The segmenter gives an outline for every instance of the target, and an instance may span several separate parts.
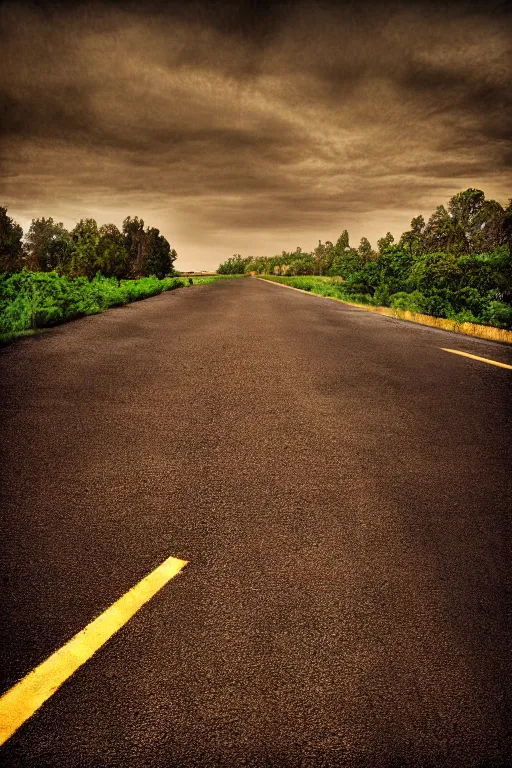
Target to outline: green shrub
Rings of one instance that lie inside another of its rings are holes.
[[[461,311],[453,313],[447,318],[461,324],[466,322],[471,323],[479,323],[479,318],[474,315],[470,310],[461,310]]]
[[[358,293],[354,293],[345,298],[346,300],[354,303],[367,304],[372,304],[372,299],[373,297],[369,294]]]
[[[11,275],[3,275],[0,280],[0,333],[6,334],[55,325],[80,316],[96,314],[110,307],[121,305],[183,286],[184,282],[174,277],[161,280],[153,276],[134,280],[125,280],[119,281],[115,278],[107,278],[98,273],[90,282],[85,276],[73,279],[65,277],[54,272],[30,272],[25,270]]]
[[[444,294],[434,293],[427,297],[426,296],[425,307],[425,313],[435,317],[446,318],[454,314],[454,309]]]
[[[496,327],[507,328],[512,328],[512,305],[504,302],[496,301],[490,301],[488,306],[483,314],[483,318],[484,322]]]
[[[404,292],[400,292],[393,294],[390,298],[390,305],[392,308],[412,311],[418,313],[424,313],[427,303],[425,296],[419,291],[414,291],[410,293]]]

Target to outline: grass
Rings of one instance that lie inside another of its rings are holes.
[[[313,293],[373,312],[398,319],[421,324],[466,335],[505,343],[512,344],[512,331],[491,326],[440,318],[407,310],[371,305],[362,301],[355,300],[343,292],[342,280],[336,278],[312,276],[302,277],[287,277],[258,275],[259,278],[285,285],[303,291]]]
[[[192,280],[194,285],[209,284],[221,279],[232,279],[246,277],[248,276],[246,275],[237,274],[233,275],[224,275],[220,275],[202,276],[184,276],[179,279],[184,280],[190,284],[190,280]]]
[[[25,271],[9,275],[0,275],[0,345],[7,344],[18,338],[33,335],[41,329],[57,325],[76,318],[100,313],[111,307],[120,306],[182,287],[209,284],[217,280],[240,276],[221,275],[187,278],[183,277],[170,277],[160,280],[154,276],[132,280],[118,280],[114,278],[107,278],[99,274],[91,281],[83,277],[71,279],[53,272],[47,273]]]

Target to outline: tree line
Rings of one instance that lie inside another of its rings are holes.
[[[304,253],[301,248],[272,257],[252,258],[236,254],[218,267],[218,273],[252,273],[256,274],[337,276],[342,278],[344,293],[365,302],[385,306],[393,306],[442,317],[508,326],[512,324],[512,198],[506,208],[494,200],[487,200],[481,190],[471,188],[452,196],[447,206],[439,205],[427,221],[421,215],[412,219],[410,227],[396,242],[390,231],[379,240],[376,251],[365,236],[357,247],[350,246],[348,231],[344,230],[336,242],[320,241],[314,250]]]
[[[124,219],[121,231],[115,224],[107,224],[99,227],[93,218],[81,219],[70,232],[51,217],[33,219],[24,238],[22,227],[7,215],[7,208],[0,206],[0,273],[15,273],[25,269],[36,272],[55,272],[71,278],[85,277],[90,280],[99,272],[106,277],[114,277],[118,279],[132,279],[154,275],[161,279],[174,273],[174,264],[177,254],[159,230],[153,227],[145,227],[143,219],[129,216]]]

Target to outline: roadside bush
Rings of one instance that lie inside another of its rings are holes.
[[[512,305],[498,301],[490,301],[483,315],[485,322],[493,326],[503,328],[512,328]]]
[[[385,284],[380,284],[375,290],[374,295],[373,293],[372,303],[377,306],[390,306],[390,296],[389,287]]]
[[[21,272],[3,276],[0,280],[0,333],[6,334],[55,325],[77,317],[95,314],[113,306],[121,305],[161,293],[184,285],[184,281],[174,278],[167,278],[160,280],[153,276],[134,280],[123,280],[119,282],[116,278],[108,278],[98,274],[90,281],[83,277],[73,279],[65,277],[54,272],[30,272],[25,270]]]
[[[392,308],[412,311],[412,312],[421,313],[425,312],[427,301],[424,295],[419,291],[414,291],[410,293],[399,292],[390,297],[390,305]]]
[[[354,293],[346,297],[345,296],[346,300],[354,303],[367,304],[372,304],[372,296],[369,294],[358,293]]]
[[[426,298],[425,305],[425,313],[436,317],[447,318],[454,314],[454,309],[444,294],[438,293],[434,293]]]
[[[454,313],[447,319],[453,320],[458,323],[479,323],[479,318],[474,315],[470,310],[463,310]]]

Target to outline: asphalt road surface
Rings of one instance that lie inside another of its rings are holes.
[[[2,691],[9,689],[171,555],[189,563],[64,684],[0,749],[0,764],[41,768],[241,766],[457,766],[485,768],[512,765],[511,732],[511,396],[512,371],[443,351],[443,346],[512,365],[511,347],[402,322],[248,278],[183,289],[61,326],[0,350],[2,541]]]

